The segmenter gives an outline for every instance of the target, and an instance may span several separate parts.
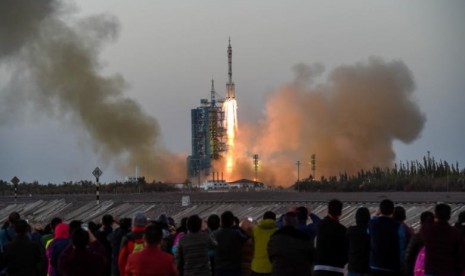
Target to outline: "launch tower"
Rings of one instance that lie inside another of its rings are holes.
[[[226,147],[224,142],[225,130],[223,126],[224,118],[224,113],[222,109],[223,99],[216,99],[216,94],[214,86],[214,82],[213,79],[211,83],[210,100],[206,99],[200,99],[201,106],[191,110],[192,151],[192,155],[189,156],[187,160],[188,168],[188,177],[190,178],[207,176],[210,174],[211,164],[211,160],[217,160],[221,158],[221,153],[225,151]]]

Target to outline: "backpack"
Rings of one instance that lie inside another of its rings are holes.
[[[128,243],[128,247],[130,254],[142,251],[144,248],[144,242],[143,237],[139,237],[141,238],[129,238]]]

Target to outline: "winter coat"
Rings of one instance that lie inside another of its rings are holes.
[[[216,270],[237,271],[241,271],[241,266],[242,256],[241,252],[243,243],[249,238],[241,229],[233,227],[224,227],[226,228],[221,228],[213,232],[212,236],[217,243],[217,252],[214,258]]]
[[[37,243],[33,242],[25,235],[18,235],[14,240],[6,245],[4,251],[4,264],[6,268],[6,272],[11,276],[18,275],[29,275],[27,276],[43,275],[44,271],[45,264],[45,260],[40,247]]]
[[[369,261],[370,251],[370,237],[368,233],[368,225],[364,224],[360,225],[352,226],[347,229],[346,236],[346,241],[348,249],[348,271],[352,272],[365,273],[369,273],[370,271]]]
[[[182,275],[211,275],[209,261],[208,250],[214,248],[216,245],[216,243],[209,234],[202,232],[195,233],[189,233],[183,236],[179,241],[176,252],[176,261],[179,272]]]
[[[141,227],[135,226],[134,228],[133,226],[133,231],[123,237],[121,243],[121,247],[118,258],[118,262],[119,272],[121,276],[125,276],[125,270],[127,262],[129,255],[133,253],[134,245],[134,241],[141,240],[143,237],[145,229],[145,227]]]
[[[267,248],[269,240],[272,234],[274,234],[278,229],[275,221],[271,219],[263,219],[253,228],[253,232],[254,252],[251,267],[252,271],[258,273],[271,273],[272,269],[272,265],[269,259]]]
[[[458,230],[450,225],[445,221],[439,221],[430,225],[424,225],[420,232],[424,242],[426,251],[425,262],[425,274],[440,275],[456,275],[463,271],[465,264],[465,246]]]
[[[107,263],[106,253],[104,247],[97,241],[93,241],[95,242],[90,243],[88,247],[84,248],[76,248],[73,246],[69,246],[64,250],[59,259],[58,263],[58,267],[62,276],[99,276],[103,275],[104,270]]]
[[[344,268],[348,258],[346,239],[346,228],[336,220],[327,216],[318,223],[317,231],[315,255],[314,261],[315,265],[328,266],[339,268]]]
[[[272,264],[272,275],[281,276],[293,275],[298,276],[303,275],[308,276],[311,272],[311,266],[313,259],[313,244],[309,236],[301,231],[291,226],[284,226],[273,234],[270,238],[267,249],[270,260]]]
[[[401,245],[402,237],[405,233],[399,223],[395,221],[391,218],[386,216],[380,216],[372,219],[369,224],[370,242],[371,246],[370,257],[370,266],[372,270],[383,270],[396,273],[400,273],[401,265],[401,249],[405,247]]]
[[[145,248],[141,251],[130,255],[128,259],[126,267],[125,274],[129,276],[174,276],[178,274],[172,255],[164,252],[159,248],[155,246],[150,246]]]
[[[69,225],[65,223],[61,223],[56,226],[54,234],[54,238],[49,244],[46,250],[46,254],[49,262],[48,274],[51,276],[57,276],[61,275],[58,270],[58,260],[62,253],[65,249],[70,243],[69,234]]]

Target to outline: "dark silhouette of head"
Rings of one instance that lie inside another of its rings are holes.
[[[89,242],[89,235],[87,231],[81,228],[77,228],[73,231],[72,236],[72,242],[75,248],[78,249],[85,249]]]
[[[114,221],[113,216],[109,214],[107,214],[102,217],[102,225],[106,227],[111,227]]]
[[[144,237],[144,238],[147,244],[150,245],[157,245],[161,243],[163,236],[163,231],[162,227],[158,224],[150,224],[145,228]]]
[[[234,216],[232,212],[230,211],[226,211],[222,213],[221,218],[221,226],[224,227],[232,227],[234,223]]]
[[[449,221],[451,214],[451,208],[449,205],[441,203],[442,204],[437,204],[435,208],[435,216],[438,221],[442,221],[446,222]]]
[[[54,230],[57,225],[62,222],[62,219],[58,217],[56,217],[52,219],[50,225],[52,230]]]
[[[287,212],[284,216],[284,225],[286,226],[297,227],[298,223],[297,216],[295,212]]]
[[[328,212],[331,216],[338,217],[342,214],[343,203],[339,200],[337,199],[333,199],[328,202]]]
[[[187,221],[187,228],[191,233],[195,233],[199,232],[201,228],[202,222],[201,218],[197,215],[193,215],[189,217]]]
[[[13,226],[14,228],[14,224],[21,218],[19,213],[17,212],[13,212],[9,214],[8,219],[9,224]]]
[[[182,232],[186,233],[187,231],[187,223],[188,217],[183,217],[181,220],[180,225],[181,226],[177,228],[176,232],[178,233]]]
[[[28,231],[30,228],[28,224],[25,220],[19,219],[15,221],[14,226],[15,233],[18,235],[25,235]]]
[[[393,215],[393,219],[396,221],[401,223],[405,221],[406,219],[406,209],[401,206],[397,206],[394,208]]]
[[[213,214],[208,217],[207,222],[208,228],[212,231],[213,231],[217,230],[220,226],[220,217],[218,215],[214,214]]]
[[[69,234],[72,235],[73,235],[73,232],[77,229],[81,229],[82,221],[78,220],[74,220],[69,223]]]
[[[359,225],[367,225],[370,220],[370,213],[368,208],[364,207],[360,207],[356,212],[355,216],[356,224]]]
[[[421,213],[420,218],[420,223],[421,225],[428,224],[433,224],[434,222],[434,214],[430,211],[425,211]]]
[[[306,222],[308,218],[308,209],[306,207],[302,206],[298,207],[297,207],[295,211],[297,218],[299,222]]]
[[[122,229],[126,230],[130,230],[132,225],[132,219],[130,218],[121,218],[119,221],[119,227]]]
[[[263,216],[263,219],[271,219],[275,221],[276,219],[276,214],[274,212],[270,211],[266,211]]]
[[[394,205],[393,201],[392,201],[388,199],[385,199],[381,201],[379,207],[381,214],[385,216],[391,216],[393,213],[394,209]]]

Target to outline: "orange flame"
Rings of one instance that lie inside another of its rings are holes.
[[[235,139],[236,133],[238,129],[237,118],[237,103],[235,99],[228,99],[223,103],[223,108],[225,115],[225,122],[227,138],[227,142],[226,165],[226,172],[229,176],[233,172],[234,162],[234,153]]]

